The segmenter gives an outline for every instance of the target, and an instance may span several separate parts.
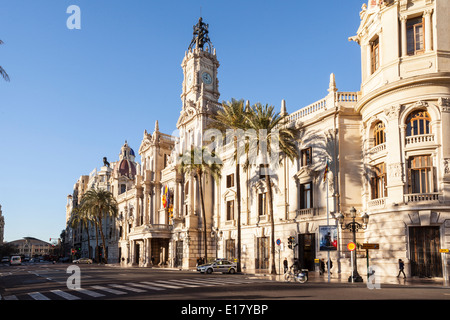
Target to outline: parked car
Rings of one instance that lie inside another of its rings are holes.
[[[9,263],[10,262],[10,258],[8,257],[3,257],[1,261],[1,263]]]
[[[92,262],[92,259],[86,258],[79,258],[81,259],[73,260],[73,263],[79,264],[82,263],[88,264],[92,264],[93,260]]]
[[[21,265],[22,261],[21,262],[21,257],[19,256],[12,256],[10,260],[10,265]]]
[[[217,259],[217,260],[211,263],[197,266],[197,270],[198,272],[211,274],[213,272],[231,273],[232,274],[236,272],[237,267],[236,263],[234,263],[224,259]]]

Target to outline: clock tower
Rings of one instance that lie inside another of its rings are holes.
[[[201,136],[207,116],[216,110],[219,104],[218,101],[219,97],[217,73],[219,63],[216,56],[216,52],[210,41],[208,33],[209,25],[203,22],[201,16],[198,22],[193,28],[193,38],[189,46],[181,65],[183,70],[184,78],[181,97],[182,103],[182,110],[176,127],[181,131],[184,129],[196,129],[196,136]],[[193,141],[189,141],[190,144],[200,145]],[[194,139],[199,143],[198,139]]]

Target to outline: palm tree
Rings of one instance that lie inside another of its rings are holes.
[[[0,66],[0,74],[3,78],[6,81],[10,81],[10,80],[9,76],[4,69]],[[0,45],[4,43],[1,39],[0,41]]]
[[[232,99],[232,102],[222,103],[222,109],[220,110],[212,117],[213,121],[210,125],[212,127],[218,129],[224,133],[231,129],[233,133],[234,151],[236,192],[237,208],[237,272],[241,272],[241,196],[240,173],[240,151],[238,138],[238,131],[248,129],[246,118],[247,112],[244,104],[244,100],[239,100]]]
[[[214,153],[209,153],[208,149],[204,148],[192,148],[179,156],[178,167],[179,172],[183,174],[193,175],[197,181],[199,188],[201,202],[201,206],[203,222],[204,241],[205,263],[207,260],[207,232],[206,217],[203,194],[203,178],[209,175],[212,176],[217,183],[221,176],[221,170],[222,164],[213,161]]]
[[[91,215],[95,219],[99,229],[102,240],[102,245],[104,254],[105,264],[108,260],[108,255],[106,249],[106,244],[104,235],[103,230],[103,219],[109,216],[116,217],[118,212],[118,208],[117,203],[112,193],[108,191],[99,189],[89,189],[83,196],[81,201],[82,209],[83,210]]]
[[[269,205],[269,214],[271,225],[271,259],[272,257],[271,273],[276,275],[275,256],[275,237],[274,224],[273,197],[272,186],[269,172],[268,159],[276,155],[272,154],[273,150],[269,147],[273,143],[278,143],[277,149],[280,151],[279,158],[280,163],[283,157],[287,157],[292,161],[299,156],[296,150],[296,141],[297,131],[285,125],[287,115],[274,112],[274,107],[258,103],[251,107],[252,112],[248,113],[246,117],[250,128],[254,130],[256,135],[256,141],[251,141],[256,147],[256,152],[261,154],[264,170],[264,174],[267,190],[267,198]]]
[[[90,243],[89,226],[91,219],[91,218],[88,213],[89,212],[83,211],[81,207],[77,207],[72,210],[72,212],[69,223],[72,228],[76,228],[80,225],[86,229],[88,242],[88,258],[91,258],[91,248]]]

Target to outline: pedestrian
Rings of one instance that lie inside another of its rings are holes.
[[[397,276],[397,279],[400,275],[400,273],[403,273],[404,279],[406,279],[406,276],[404,272],[404,261],[403,263],[402,259],[400,259],[398,260],[399,266],[399,272]]]
[[[324,274],[325,270],[325,266],[324,259],[321,259],[320,262],[320,268],[319,266],[320,275]]]
[[[331,275],[332,274],[331,270],[333,266],[332,260],[330,258],[328,262],[330,264],[328,265],[327,263],[328,272],[329,270]]]
[[[288,270],[288,262],[286,257],[283,262],[284,268],[284,272],[285,274]]]

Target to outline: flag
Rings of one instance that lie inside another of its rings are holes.
[[[327,158],[326,167],[325,165],[324,175],[323,182],[325,182],[327,178],[327,174],[329,169],[329,163]]]
[[[162,203],[164,208],[167,208],[168,200],[168,186],[166,185],[164,189],[164,191],[162,197]]]

